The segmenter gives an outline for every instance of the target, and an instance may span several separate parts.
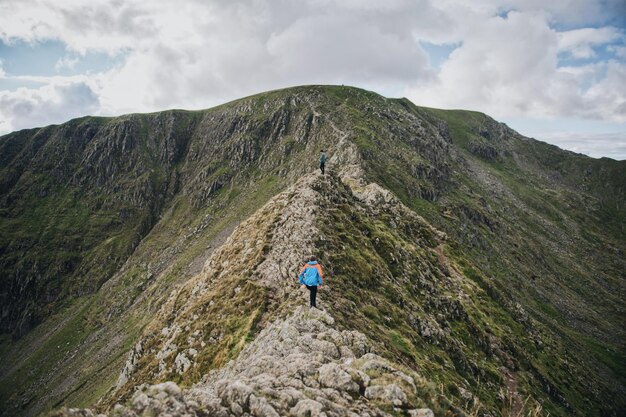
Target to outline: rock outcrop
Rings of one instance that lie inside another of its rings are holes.
[[[226,417],[254,416],[258,417],[291,416],[301,417],[384,416],[403,414],[411,416],[432,415],[431,410],[420,407],[424,403],[419,397],[418,386],[424,383],[423,378],[399,365],[390,362],[370,351],[372,343],[360,332],[335,329],[334,320],[327,312],[299,306],[290,316],[283,320],[276,320],[267,327],[232,361],[221,369],[212,371],[203,377],[201,382],[188,389],[182,389],[172,382],[139,387],[127,405],[116,405],[108,415],[112,417],[142,417],[167,415],[173,417],[211,416]],[[78,409],[67,409],[59,414],[66,417],[85,417],[97,415],[90,410]]]

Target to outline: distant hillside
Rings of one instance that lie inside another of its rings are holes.
[[[290,317],[304,299],[293,279],[305,255],[315,252],[327,272],[329,285],[319,298],[339,330],[356,331],[365,336],[372,351],[421,380],[419,386],[401,386],[410,398],[397,410],[377,402],[380,413],[408,413],[411,407],[431,407],[437,414],[507,415],[534,410],[552,415],[617,416],[626,406],[624,314],[626,255],[626,162],[584,157],[525,137],[481,113],[421,108],[404,99],[390,99],[351,87],[309,86],[264,93],[200,112],[175,111],[110,118],[80,118],[61,125],[21,131],[0,137],[0,275],[1,327],[0,402],[3,415],[32,415],[61,406],[96,406],[100,411],[131,398],[137,385],[172,380],[186,388],[205,375],[232,360],[270,324]],[[329,176],[315,174],[319,149],[327,149]],[[354,411],[366,391],[354,393]]]

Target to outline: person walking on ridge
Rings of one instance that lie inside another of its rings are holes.
[[[320,165],[320,169],[323,176],[325,173],[325,163],[327,159],[327,157],[324,150],[321,150],[319,161]]]
[[[299,281],[302,286],[306,286],[310,293],[310,308],[316,307],[316,296],[318,288],[323,285],[323,274],[321,266],[317,262],[315,256],[310,256],[308,261],[301,269],[299,275]]]

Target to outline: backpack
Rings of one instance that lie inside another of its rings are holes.
[[[321,281],[321,277],[319,271],[315,266],[311,265],[307,265],[303,272],[301,274],[302,278],[301,282],[307,285],[317,285],[318,281]],[[306,284],[306,283],[306,282],[310,282],[312,284]]]

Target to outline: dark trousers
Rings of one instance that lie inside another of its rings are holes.
[[[322,174],[326,173],[325,172],[325,163],[320,163],[320,169]]]
[[[306,288],[310,291],[310,306],[312,307],[316,307],[316,296],[318,287],[316,286],[308,286],[307,284]]]

